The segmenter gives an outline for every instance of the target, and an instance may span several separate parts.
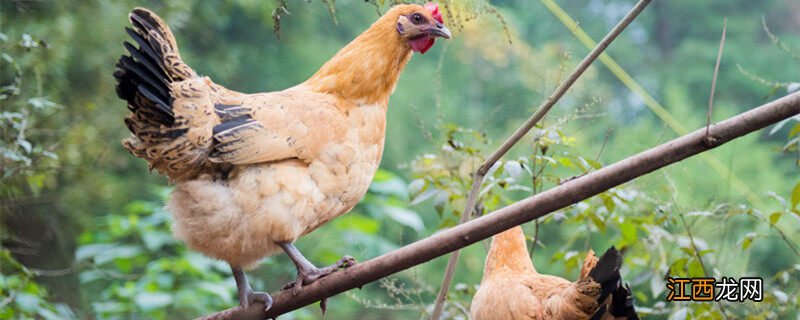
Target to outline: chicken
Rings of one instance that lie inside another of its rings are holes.
[[[629,289],[621,285],[619,269],[622,261],[621,256],[613,246],[598,260],[590,249],[581,269],[578,281],[572,282],[556,276],[538,274],[528,254],[524,234],[521,227],[517,226],[493,237],[492,243],[486,260],[483,278],[471,304],[471,320],[527,319],[532,320],[557,319],[637,319]]]
[[[196,73],[181,59],[175,39],[167,25],[150,10],[135,8],[129,16],[133,28],[125,29],[136,44],[123,43],[129,54],[119,58],[116,73],[118,97],[126,101],[130,112],[124,121],[132,135],[122,143],[133,155],[146,160],[150,168],[166,175],[176,185],[166,206],[174,218],[174,234],[191,248],[230,264],[238,289],[240,304],[246,308],[257,300],[270,308],[272,300],[268,294],[251,290],[244,271],[255,267],[260,259],[284,251],[297,267],[297,279],[289,286],[297,289],[356,261],[347,255],[331,266],[317,268],[296,249],[293,243],[332,219],[350,211],[365,194],[379,164],[384,146],[387,104],[402,70],[415,52],[425,53],[439,37],[450,38],[450,32],[444,25],[437,5],[430,3],[425,5],[399,5],[392,8],[363,33],[342,49],[305,82],[279,92],[244,94],[227,89]]]

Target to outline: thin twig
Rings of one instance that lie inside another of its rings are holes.
[[[478,169],[473,177],[473,183],[463,212],[460,219],[460,225],[470,220],[477,199],[477,195],[486,174],[491,167],[502,157],[540,121],[571,87],[585,71],[616,38],[645,8],[652,0],[640,0],[634,7],[596,46],[581,62],[565,81],[547,98],[533,115],[496,150]],[[450,256],[439,292],[435,301],[431,319],[438,320],[441,314],[452,279],[459,256],[459,251],[455,251]]]
[[[12,302],[16,298],[17,294],[17,291],[12,291],[6,298],[1,301],[0,302],[0,309],[4,309],[6,305],[7,305]]]
[[[542,178],[544,174],[544,170],[548,167],[546,163],[542,164],[537,172],[536,167],[535,155],[532,162],[532,195],[538,194],[540,192],[543,185]],[[533,258],[535,248],[539,241],[540,224],[540,220],[536,218],[535,223],[535,230],[533,240],[533,244],[530,251],[530,256],[532,260]],[[542,149],[542,157],[546,156],[547,149]],[[534,143],[538,143],[539,139],[538,137]],[[534,150],[534,156],[536,151]]]
[[[541,220],[538,219],[534,220],[534,235],[532,239],[532,246],[529,254],[531,259],[533,259],[533,257],[537,243],[538,243],[540,227],[540,221]]]
[[[612,132],[611,128],[608,128],[605,135],[603,143],[594,160],[594,163],[598,163],[601,156],[606,146],[610,136],[611,130]],[[562,184],[579,177],[583,176],[587,174],[591,171],[592,167],[591,163],[590,162],[584,172],[576,176],[573,176],[566,179],[560,182],[560,184]]]
[[[691,246],[693,251],[703,270],[705,277],[712,277],[708,270],[701,255],[700,256],[700,251],[697,247],[692,233],[691,232],[690,227],[686,221],[685,217],[682,215],[678,215],[684,226],[689,237]],[[717,300],[718,307],[719,307],[724,319],[728,319],[728,315],[721,301]],[[707,138],[707,132],[706,135]]]
[[[781,50],[788,54],[795,59],[800,60],[800,52],[794,50],[787,45],[783,42],[775,35],[771,31],[767,25],[765,16],[762,15],[762,25],[765,32],[770,39],[773,44],[778,46]]]
[[[708,105],[707,117],[706,134],[706,139],[708,140],[713,138],[708,135],[711,122],[711,117],[713,110],[713,106],[715,91],[720,64],[724,46],[726,34],[727,22],[727,18],[724,18],[723,23],[723,28],[714,71]],[[714,143],[712,142],[706,142],[709,143]]]
[[[88,263],[83,262],[79,263],[76,263],[66,268],[53,270],[33,269],[29,269],[35,276],[42,277],[55,277],[64,276],[69,274],[74,273],[80,269]]]
[[[705,136],[703,128],[602,168],[587,175],[515,203],[461,225],[438,232],[431,236],[348,268],[331,274],[312,283],[295,292],[288,290],[273,294],[273,307],[265,313],[263,303],[254,303],[245,311],[240,305],[202,318],[221,320],[229,319],[248,320],[273,318],[323,299],[369,283],[460,249],[518,225],[531,221],[596,195],[664,167],[712,149],[739,137],[762,129],[783,120],[800,114],[800,91],[753,109],[717,124],[710,130],[718,139],[715,145],[707,146],[703,142]]]
[[[747,214],[749,216],[757,221],[762,221],[770,225],[770,227],[776,230],[782,239],[797,257],[800,257],[800,249],[798,249],[798,245],[788,237],[784,231],[776,224],[774,224],[768,219],[759,215],[751,214]]]

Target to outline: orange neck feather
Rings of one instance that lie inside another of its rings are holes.
[[[396,30],[396,22],[400,14],[397,10],[390,10],[363,33],[342,49],[330,60],[323,65],[305,84],[315,91],[337,95],[345,100],[370,104],[380,103],[385,107],[401,72],[411,57],[412,52],[408,44],[400,36]]]
[[[486,279],[494,275],[501,273],[536,273],[536,270],[532,262],[528,252],[523,231],[520,226],[517,226],[494,236],[492,242],[486,261],[483,278]]]

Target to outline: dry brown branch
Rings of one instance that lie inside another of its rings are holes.
[[[727,142],[780,121],[800,114],[800,91],[766,104],[711,126],[708,131],[715,144],[708,146],[704,128],[650,149],[536,195],[528,198],[466,223],[443,231],[393,251],[332,274],[304,287],[295,296],[289,291],[282,291],[273,295],[274,305],[266,314],[261,304],[252,305],[246,313],[240,306],[201,318],[221,320],[229,319],[250,320],[272,318],[348,290],[359,287],[376,280],[420,264],[487,238],[510,228],[533,220],[586,199],[661,168],[717,147]]]

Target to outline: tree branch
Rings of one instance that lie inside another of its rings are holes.
[[[254,304],[246,312],[239,306],[202,318],[219,320],[228,319],[250,320],[272,318],[345,291],[362,286],[376,280],[420,264],[487,238],[510,228],[533,220],[586,199],[663,167],[717,147],[729,141],[793,116],[800,114],[800,91],[761,106],[710,127],[709,134],[715,138],[713,145],[706,144],[705,127],[673,140],[533,196],[461,225],[445,230],[396,250],[332,274],[304,287],[295,296],[289,291],[282,291],[273,295],[274,305],[266,314],[262,304]]]
[[[534,114],[519,128],[478,168],[473,177],[473,183],[466,202],[459,224],[463,224],[471,219],[477,198],[485,176],[491,167],[502,157],[543,118],[588,68],[622,32],[647,6],[652,0],[640,0],[631,10],[595,47],[579,64],[566,80],[542,103]],[[431,320],[438,320],[443,309],[444,304],[454,274],[460,251],[456,251],[451,254],[446,267],[441,286],[434,304]]]

